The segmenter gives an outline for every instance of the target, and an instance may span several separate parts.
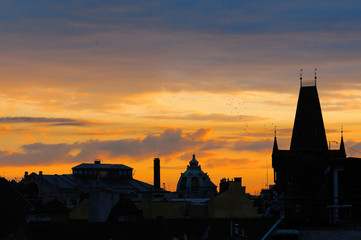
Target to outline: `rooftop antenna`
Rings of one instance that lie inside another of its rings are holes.
[[[303,69],[300,69],[300,85],[302,88],[302,73]]]
[[[315,87],[317,84],[317,68],[314,69],[314,73]]]

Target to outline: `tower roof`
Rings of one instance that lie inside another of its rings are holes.
[[[276,136],[274,137],[274,141],[272,155],[275,155],[278,151],[278,147],[277,140]]]
[[[344,156],[345,157],[346,157],[346,153],[345,148],[343,137],[343,127],[341,130],[341,138],[340,147],[340,151]]]
[[[303,86],[301,85],[297,106],[296,114],[294,124],[291,142],[290,151],[325,151],[328,149],[327,142],[323,120],[319,99],[316,85],[315,81],[314,84],[307,84]]]

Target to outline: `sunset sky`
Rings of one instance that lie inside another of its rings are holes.
[[[68,174],[75,165],[100,159],[104,163],[121,163],[134,168],[135,178],[149,183],[153,182],[153,156],[161,158],[161,180],[168,190],[175,190],[179,178],[194,154],[205,172],[209,174],[213,182],[218,185],[221,178],[241,177],[248,193],[253,194],[266,186],[268,168],[269,184],[273,184],[273,171],[271,165],[271,154],[275,125],[280,149],[289,149],[299,87],[299,72],[302,67],[304,79],[312,79],[317,66],[318,89],[328,141],[332,141],[331,148],[339,148],[340,130],[343,125],[347,155],[361,158],[361,1],[233,1],[157,1],[37,1],[1,1],[0,14],[0,175],[10,179],[21,179],[25,171],[49,174]]]

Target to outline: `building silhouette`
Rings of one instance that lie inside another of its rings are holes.
[[[56,174],[52,175],[47,175],[40,171],[39,174],[25,172],[25,175],[23,179],[20,183],[23,187],[23,192],[25,196],[33,201],[40,201],[42,205],[55,199],[56,199],[65,204],[68,208],[72,208],[79,203],[81,199],[85,196],[95,192],[108,192],[116,195],[135,196],[140,196],[137,194],[145,194],[153,191],[154,187],[153,185],[143,182],[133,178],[133,168],[120,164],[104,164],[99,160],[95,160],[94,163],[82,163],[72,168],[73,173],[60,175]]]
[[[203,172],[199,163],[196,159],[193,153],[193,157],[188,166],[186,172],[182,173],[177,185],[177,192],[181,194],[184,197],[197,197],[201,198],[205,197],[209,197],[217,193],[217,186],[213,183],[211,181],[207,173]]]
[[[339,224],[347,222],[351,219],[361,215],[361,184],[357,181],[361,164],[361,159],[347,157],[343,137],[343,131],[341,130],[340,144],[338,149],[330,149],[328,145],[325,130],[320,103],[317,90],[317,78],[315,74],[314,80],[308,81],[301,81],[299,95],[293,129],[291,142],[289,150],[280,150],[278,147],[276,134],[275,133],[272,157],[272,165],[274,169],[274,176],[275,188],[280,198],[283,202],[283,210],[288,221],[293,223],[310,225],[327,224]]]
[[[153,162],[154,162],[153,168],[154,174],[154,188],[157,190],[161,189],[160,188],[160,159],[158,158],[154,158]]]

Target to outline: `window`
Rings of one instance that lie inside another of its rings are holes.
[[[187,177],[183,177],[180,184],[180,191],[182,191],[186,190],[187,181]]]
[[[192,177],[191,182],[191,190],[194,191],[198,191],[199,189],[199,179],[196,177]]]

